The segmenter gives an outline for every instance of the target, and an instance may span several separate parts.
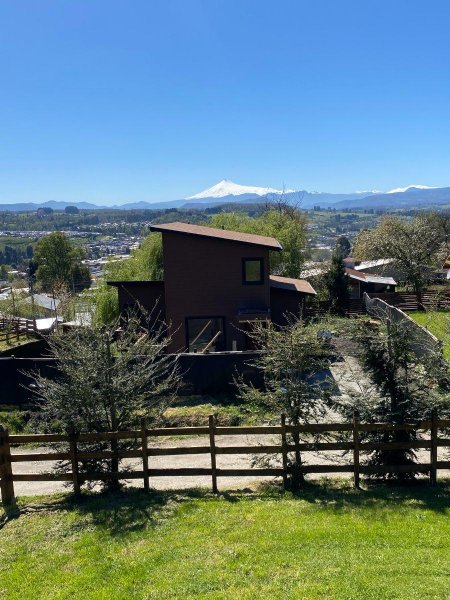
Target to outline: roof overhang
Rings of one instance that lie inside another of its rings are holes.
[[[203,226],[183,223],[179,222],[164,224],[150,225],[149,229],[153,232],[170,233],[180,234],[200,237],[205,238],[222,240],[231,242],[265,247],[271,250],[279,251],[283,250],[282,245],[275,238],[236,231]]]
[[[374,283],[388,285],[392,285],[396,286],[397,282],[391,277],[385,277],[370,273],[359,271],[355,271],[354,269],[346,268],[345,271],[347,276],[351,279],[366,283]]]
[[[270,278],[270,287],[281,289],[294,292],[299,293],[310,295],[316,295],[316,292],[312,286],[309,282],[303,279],[299,279],[283,277],[279,276],[271,275]]]
[[[153,286],[160,285],[158,286],[164,285],[164,281],[148,280],[139,281],[133,280],[123,281],[107,281],[107,285],[115,287],[119,287],[148,286]]]

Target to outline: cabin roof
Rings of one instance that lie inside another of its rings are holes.
[[[371,283],[376,283],[388,285],[397,285],[397,282],[391,277],[385,277],[370,273],[367,273],[346,267],[345,270],[346,274],[352,279],[364,282]]]
[[[306,280],[270,275],[270,286],[273,287],[293,291],[300,292],[305,294],[316,295],[316,292],[310,283]]]
[[[266,247],[272,250],[280,251],[283,249],[280,243],[274,238],[259,235],[209,227],[178,222],[172,223],[149,226],[151,231],[176,233],[229,241]]]

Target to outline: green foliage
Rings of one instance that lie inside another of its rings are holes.
[[[343,235],[342,235],[337,238],[335,248],[335,252],[343,258],[345,258],[349,256],[352,248],[351,243],[347,237]]]
[[[2,266],[7,265],[16,269],[22,267],[28,258],[29,260],[33,255],[33,248],[34,244],[31,238],[26,238],[4,235],[0,237],[0,265]]]
[[[119,308],[117,288],[112,286],[108,286],[105,278],[100,278],[94,293],[94,302],[95,306],[94,315],[94,321],[96,325],[111,324],[115,322],[119,317]]]
[[[348,303],[350,294],[349,289],[349,280],[346,274],[342,254],[336,250],[333,254],[330,269],[322,275],[322,282],[328,293],[328,296],[331,301],[331,311],[337,314],[344,315]]]
[[[74,206],[66,206],[64,210],[65,213],[68,214],[78,214],[79,212],[79,211],[78,207]]]
[[[362,231],[358,236],[354,245],[354,255],[357,260],[386,259],[392,259],[391,267],[396,267],[403,275],[407,283],[411,285],[417,294],[421,293],[429,278],[431,271],[442,264],[443,259],[447,257],[450,247],[448,234],[441,219],[436,219],[434,215],[420,215],[408,221],[389,216],[384,218],[376,228]],[[445,221],[449,221],[448,214]]]
[[[35,250],[35,261],[37,265],[36,277],[37,282],[44,291],[50,292],[57,285],[64,285],[74,292],[89,287],[90,283],[90,277],[88,269],[81,263],[84,257],[84,253],[82,249],[74,244],[66,235],[61,232],[55,232],[41,238],[37,243]]]
[[[1,531],[0,562],[2,566],[1,595],[7,600],[33,600],[39,598],[133,599],[234,600],[284,600],[288,598],[310,600],[443,600],[448,598],[448,575],[450,568],[450,490],[448,484],[410,488],[375,486],[363,491],[354,490],[343,483],[334,486],[328,483],[306,486],[299,495],[266,491],[228,492],[216,498],[201,492],[176,491],[144,493],[133,488],[124,493],[83,495],[82,501],[75,502],[66,496],[20,498],[18,517],[6,522]]]
[[[429,311],[409,311],[408,316],[425,328],[442,342],[444,357],[448,360],[450,360],[450,312],[441,310],[433,310]]]
[[[285,413],[289,424],[304,424],[317,422],[324,416],[330,390],[325,379],[330,357],[330,347],[322,335],[323,322],[320,326],[312,325],[306,326],[298,320],[278,330],[272,324],[256,323],[251,335],[256,347],[262,351],[254,362],[264,375],[264,389],[258,389],[247,383],[242,377],[236,381],[240,398],[247,403],[253,414],[260,415]],[[297,449],[295,454],[289,457],[289,464],[297,468],[301,465],[301,453]],[[292,484],[294,488],[303,477],[300,473],[293,471]],[[292,437],[295,444],[299,443],[299,433],[293,433]]]
[[[441,418],[446,418],[450,411],[450,405],[448,401],[448,368],[439,351],[427,346],[420,347],[420,338],[415,336],[410,324],[405,320],[395,321],[380,313],[380,324],[375,324],[365,320],[358,322],[354,328],[347,327],[347,336],[349,331],[358,344],[358,352],[363,365],[371,380],[373,388],[364,391],[352,406],[348,405],[340,406],[346,416],[350,418],[350,411],[356,408],[363,422],[411,423],[429,419],[435,411]],[[380,465],[414,465],[416,461],[415,451],[411,449],[379,450],[370,453],[369,464]],[[364,441],[382,443],[393,442],[407,445],[418,440],[418,431],[401,430],[387,431],[386,430],[362,433]],[[386,478],[409,479],[414,478],[415,473],[403,473],[387,472]]]
[[[307,252],[307,219],[303,212],[288,207],[282,208],[268,207],[270,208],[258,216],[251,218],[241,213],[236,212],[224,213],[213,215],[207,225],[214,227],[273,237],[277,239],[283,247],[283,252],[270,252],[271,273],[283,276],[299,278]]]
[[[151,280],[163,280],[163,268],[162,237],[160,233],[150,233],[143,241],[139,248],[133,253],[129,259],[108,264],[107,273],[106,277],[99,280],[95,293],[95,303],[96,307],[95,316],[96,322],[100,324],[108,324],[113,322],[119,315],[117,288],[107,285],[106,280],[112,281]]]
[[[151,334],[136,316],[130,315],[129,319],[122,324],[119,338],[116,334],[118,323],[101,327],[84,327],[49,338],[50,355],[57,360],[58,374],[56,378],[47,378],[38,373],[34,375],[35,387],[31,388],[36,395],[39,409],[36,415],[36,425],[50,430],[67,431],[72,427],[79,432],[106,432],[132,429],[140,425],[140,419],[144,417],[150,422],[157,422],[173,397],[179,383],[179,377],[176,359],[165,352],[168,341],[163,335],[163,328]],[[130,447],[130,441],[111,440],[112,458],[86,461],[82,463],[82,469],[89,471],[117,472],[119,467],[118,452]],[[99,451],[108,448],[108,442],[93,442],[83,446],[85,450]],[[118,482],[113,480],[106,483],[111,486]]]
[[[264,374],[264,390],[259,390],[239,380],[239,396],[251,405],[252,411],[275,414],[286,413],[289,422],[293,424],[314,422],[324,413],[324,396],[322,382],[318,375],[329,366],[330,348],[320,335],[323,325],[304,325],[302,321],[297,320],[285,327],[276,329],[271,323],[255,323],[253,331],[251,335],[256,346],[262,352],[255,362]]]
[[[26,430],[28,422],[30,416],[27,411],[19,410],[0,410],[0,425],[9,431],[10,434],[18,434],[22,433]]]

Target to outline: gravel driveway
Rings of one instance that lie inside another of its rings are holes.
[[[149,457],[149,468],[184,468],[188,467],[209,468],[211,465],[210,454],[193,454],[189,455],[161,456]],[[211,487],[211,476],[192,476],[180,477],[151,477],[150,486],[156,489],[163,490],[202,487]],[[66,491],[70,489],[62,482],[53,481],[39,482],[21,482],[14,482],[15,491],[17,496],[26,496]],[[221,436],[216,442],[216,446],[255,446],[263,444],[281,445],[280,436],[244,435]],[[221,454],[216,457],[218,468],[251,468],[252,455]],[[274,477],[228,477],[218,478],[218,490],[243,488],[256,481],[271,481]],[[13,473],[38,473],[51,472],[55,461],[37,461],[35,462],[13,462]],[[209,445],[209,440],[201,436],[191,438],[179,438],[157,443],[157,447],[180,447]],[[141,459],[124,459],[121,468],[125,470],[142,470],[142,464]],[[324,464],[330,461],[326,456],[310,453],[305,453],[305,463]],[[40,447],[31,450],[26,448],[12,448],[12,455],[35,453],[51,452],[52,448]],[[138,487],[144,486],[142,480],[130,480],[127,485]],[[338,459],[339,453],[331,453]],[[156,445],[150,442],[149,446]]]

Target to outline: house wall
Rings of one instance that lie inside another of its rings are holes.
[[[286,316],[293,315],[297,317],[301,316],[304,299],[304,294],[300,293],[296,291],[273,287],[270,287],[271,318],[274,323],[282,326],[287,324]]]
[[[172,338],[168,351],[177,352],[186,351],[186,317],[223,317],[225,321],[225,348],[231,350],[235,339],[239,350],[244,348],[244,338],[238,316],[239,310],[256,308],[267,310],[270,306],[269,271],[269,252],[267,248],[219,239],[164,232],[163,239],[166,320],[170,327]],[[260,285],[244,285],[242,281],[242,258],[264,258],[264,283]]]
[[[165,321],[165,309],[164,286],[164,282],[160,281],[149,281],[147,282],[125,282],[118,286],[119,309],[121,314],[125,313],[127,308],[141,306],[150,314]]]
[[[350,279],[349,288],[349,295],[351,299],[357,299],[361,297],[362,297],[361,285],[362,286],[363,285],[360,281],[356,280]]]

